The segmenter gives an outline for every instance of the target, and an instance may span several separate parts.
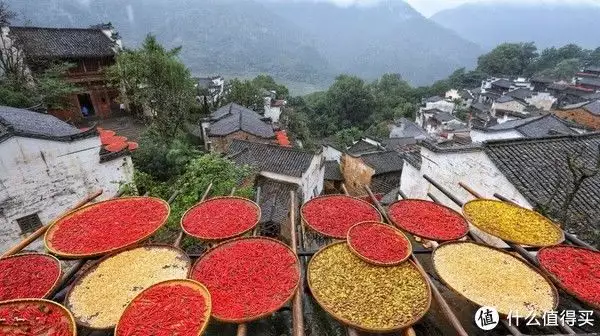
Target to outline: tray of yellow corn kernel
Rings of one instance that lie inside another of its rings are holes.
[[[168,280],[187,278],[191,265],[189,257],[180,249],[164,245],[149,245],[130,249],[100,259],[96,264],[86,271],[76,280],[65,298],[65,306],[72,312],[77,324],[93,329],[109,329],[114,328],[127,305],[143,290],[157,283]]]
[[[432,253],[433,266],[436,272],[446,286],[476,305],[495,307],[500,315],[505,316],[512,312],[513,316],[527,317],[532,315],[538,317],[549,311],[554,311],[558,305],[558,294],[556,289],[545,275],[518,258],[505,251],[477,243],[465,241],[455,241],[441,244]]]
[[[315,299],[323,309],[339,321],[356,329],[367,332],[394,332],[408,327],[419,321],[428,312],[431,302],[431,290],[425,275],[410,260],[399,265],[389,267],[372,265],[360,259],[352,253],[345,242],[338,242],[325,247],[315,254],[308,264],[307,275],[309,287]]]
[[[547,218],[536,212],[505,202],[494,200],[480,199],[468,202],[464,205],[462,211],[471,224],[484,232],[512,243],[537,247],[543,247],[555,245],[561,243],[564,239],[564,233],[561,228]]]

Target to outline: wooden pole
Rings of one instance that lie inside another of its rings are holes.
[[[467,185],[462,182],[459,182],[459,186],[460,186],[476,198],[481,199],[485,198],[485,197],[477,192],[473,189],[471,188]]]
[[[342,183],[341,186],[341,188],[344,194],[346,195],[350,195],[344,183]]]
[[[468,334],[439,291],[433,282],[430,276],[427,276],[427,280],[429,284],[432,291],[433,297],[436,301],[447,319],[455,330],[457,335],[464,336],[468,336]],[[383,216],[388,224],[392,223],[387,213],[383,208],[380,203],[375,197],[371,190],[368,186],[365,186],[365,189],[371,198],[373,203]],[[417,258],[413,255],[411,255],[411,259],[414,263],[424,274],[428,274],[424,269],[422,265]]]
[[[238,326],[236,335],[239,336],[246,336],[247,334],[247,325],[245,324],[239,324]]]
[[[64,212],[49,223],[41,227],[30,235],[14,246],[5,252],[3,253],[1,257],[6,257],[12,255],[21,251],[28,246],[34,241],[40,237],[45,234],[49,227],[52,223],[70,212],[83,206],[92,201],[98,197],[103,193],[103,190],[99,190],[91,194],[90,194],[73,206]]]
[[[293,323],[292,336],[304,336],[304,326],[302,298],[302,278],[300,278],[300,285],[297,291],[292,303]],[[290,221],[291,243],[291,247],[295,254],[297,253],[298,247],[297,239],[296,222],[296,218],[295,203],[296,195],[295,191],[291,190],[290,193]]]
[[[184,236],[184,233],[182,229],[181,229],[176,238],[173,245],[175,247],[179,247]],[[213,185],[211,182],[208,186],[199,202],[203,202],[208,196],[210,192]],[[176,191],[171,197],[167,203],[171,203],[179,193],[181,191]]]

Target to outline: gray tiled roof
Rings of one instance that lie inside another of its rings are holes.
[[[290,191],[298,191],[298,186],[294,184],[280,182],[264,178],[259,178],[256,183],[256,187],[260,187],[260,196],[259,203],[261,210],[261,224],[270,224],[279,225],[276,231],[280,231],[280,226],[286,223],[290,208]],[[300,202],[296,202],[296,204],[300,204]]]
[[[599,72],[600,72],[600,65],[590,65],[585,68],[586,71]]]
[[[262,118],[258,113],[239,105],[231,103],[214,112],[211,117],[214,121],[209,127],[208,132],[209,136],[226,136],[237,131],[243,131],[262,138],[271,138],[275,137],[272,126],[260,118]]]
[[[325,173],[324,178],[325,180],[336,181],[343,181],[343,177],[340,168],[340,164],[336,161],[325,161]]]
[[[555,193],[556,195],[550,203],[553,208],[560,208],[571,185],[572,177],[567,165],[567,155],[576,156],[581,152],[581,159],[591,168],[594,164],[593,160],[597,157],[600,143],[600,133],[544,138],[538,139],[523,139],[496,141],[488,142],[484,147],[485,152],[508,180],[533,204],[542,205],[549,201]],[[589,219],[591,223],[597,222],[600,206],[600,174],[585,181],[580,191],[576,196],[569,213]],[[586,230],[593,230],[587,226]]]
[[[484,129],[484,131],[490,132],[499,131],[515,130],[522,134],[523,136],[531,138],[538,137],[544,137],[549,135],[564,134],[573,134],[577,133],[572,130],[561,120],[553,115],[549,114],[548,115],[540,116],[517,120],[513,120]]]
[[[99,57],[107,57],[115,55],[114,46],[114,42],[99,29],[65,28],[14,27],[10,27],[10,34],[16,37],[17,41],[23,48],[27,57],[55,58],[76,58]]]
[[[512,86],[513,82],[506,79],[500,79],[498,80],[491,83],[491,84],[495,86],[508,89]]]
[[[428,137],[427,132],[412,121],[406,118],[402,118],[397,120],[393,128],[390,132],[390,138],[418,138],[423,139]]]
[[[404,163],[402,156],[395,150],[391,150],[389,151],[362,155],[361,158],[363,162],[375,170],[375,174],[382,174],[401,171]]]
[[[427,103],[433,103],[438,102],[444,100],[442,97],[438,96],[431,96],[433,97],[426,98],[424,101]]]
[[[501,97],[496,100],[497,103],[505,103],[509,102],[514,101],[514,98],[508,95],[506,95]]]
[[[263,144],[240,140],[233,140],[227,152],[231,159],[235,162],[242,165],[250,165],[260,170],[289,176],[300,177],[307,171],[315,155],[309,152],[270,144]]]
[[[69,141],[77,137],[87,134],[89,132],[83,132],[77,128],[51,115],[12,107],[0,106],[0,124],[2,124],[4,130],[0,129],[0,139],[3,132],[6,139],[10,134],[27,137],[41,138],[62,141]]]
[[[451,114],[447,112],[443,111],[442,111],[435,114],[433,115],[435,116],[432,117],[441,122],[447,122],[455,119],[455,117]]]
[[[579,84],[588,85],[598,87],[600,87],[600,78],[594,78],[584,77],[579,80]]]
[[[376,152],[381,150],[380,148],[372,144],[361,139],[357,142],[348,148],[347,151],[349,154],[356,155],[362,155],[368,153]]]
[[[519,88],[517,89],[506,93],[506,95],[519,100],[523,101],[528,98],[532,97],[534,93],[533,91],[526,88]]]
[[[394,150],[399,147],[402,147],[407,145],[416,144],[416,143],[418,139],[414,137],[406,137],[402,138],[390,138],[382,140],[382,144],[385,148],[387,150]],[[425,139],[428,137],[426,136],[422,137],[419,137],[419,139]]]
[[[584,109],[591,113],[595,115],[600,116],[600,100],[597,100],[593,102],[584,106]]]

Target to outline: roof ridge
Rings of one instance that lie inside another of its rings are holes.
[[[315,155],[315,154],[309,151],[302,149],[293,148],[280,146],[280,145],[268,143],[260,143],[247,140],[238,139],[234,139],[233,142],[240,142],[249,144],[257,146],[268,146],[276,148],[283,150],[295,152],[302,153],[306,154]]]
[[[551,141],[565,139],[583,139],[596,137],[600,137],[600,131],[596,131],[598,132],[593,132],[581,134],[552,135],[548,136],[532,138],[521,138],[507,139],[489,140],[481,143],[483,147],[490,147],[496,145],[508,144],[513,143],[527,143],[536,142]]]
[[[82,27],[49,27],[29,26],[9,26],[9,29],[15,29],[13,28],[20,29],[26,29],[47,30],[82,30],[97,31],[102,32],[102,29],[98,28],[86,27],[88,28]]]

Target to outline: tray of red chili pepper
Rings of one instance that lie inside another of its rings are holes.
[[[375,222],[362,222],[355,225],[349,230],[347,238],[348,247],[356,256],[371,264],[382,266],[392,266],[397,265],[407,260],[412,253],[412,245],[406,236],[399,230],[383,223]]]
[[[144,336],[148,335],[159,336],[184,335],[189,336],[201,336],[208,324],[211,313],[211,298],[210,294],[204,285],[192,280],[176,279],[178,280],[168,280],[154,285],[141,292],[131,301],[123,313],[115,329],[114,336]]]
[[[44,298],[48,296],[53,289],[57,286],[62,274],[60,261],[51,255],[37,253],[25,253],[10,256],[0,259],[0,301],[30,298]]]
[[[261,211],[259,205],[252,201],[244,198],[230,196],[225,197],[216,197],[199,203],[191,208],[182,216],[181,223],[182,229],[186,234],[199,239],[213,241],[223,240],[238,237],[251,230],[258,224],[261,216]]]
[[[76,336],[76,325],[73,316],[66,308],[61,305],[51,301],[42,299],[21,299],[0,302],[0,335],[7,336],[21,336],[25,335],[38,336]]]
[[[246,237],[234,239],[218,245],[207,252],[197,261],[191,272],[191,278],[205,285],[209,290],[212,300],[212,316],[219,321],[233,323],[243,323],[253,321],[269,315],[277,311],[291,299],[298,288],[300,277],[299,261],[295,253],[286,245],[274,239]]]
[[[581,301],[597,309],[600,309],[600,252],[585,248],[565,245],[558,245],[542,248],[537,255],[537,259],[542,269],[564,290]]]
[[[468,223],[461,214],[450,208],[429,201],[412,199],[398,201],[390,205],[388,209],[388,214],[392,222],[399,228],[416,236],[435,241],[446,241],[457,240],[465,236],[469,231],[469,227]]]
[[[304,204],[301,208],[301,216],[304,223],[313,230],[322,235],[327,237],[339,239],[346,239],[349,229],[356,224],[365,221],[376,221],[380,222],[383,220],[381,215],[373,205],[361,199],[344,195],[327,195],[314,198]]]
[[[127,197],[113,199],[91,204],[69,213],[51,224],[44,238],[46,248],[53,254],[66,258],[86,258],[104,255],[125,249],[147,239],[164,225],[169,216],[170,210],[169,204],[163,200],[151,197]]]

